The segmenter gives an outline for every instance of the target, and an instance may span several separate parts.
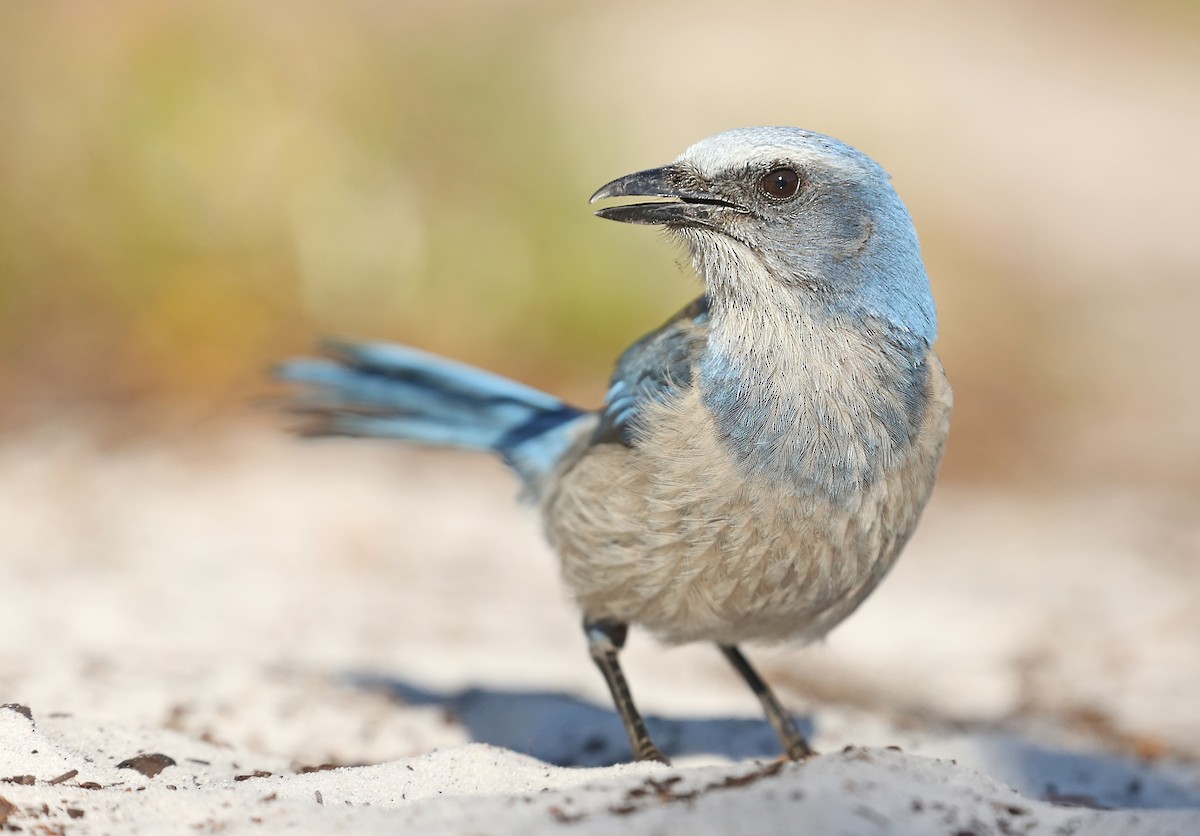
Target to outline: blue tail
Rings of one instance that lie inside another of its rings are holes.
[[[588,414],[540,391],[483,370],[407,347],[377,343],[330,342],[324,346],[331,359],[299,359],[286,362],[275,371],[281,380],[305,385],[293,402],[298,411],[314,419],[307,431],[312,434],[395,438],[419,443],[496,452],[517,471],[529,489],[535,489],[577,437]]]

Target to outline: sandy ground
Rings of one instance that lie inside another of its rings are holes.
[[[8,438],[0,445],[0,703],[0,816],[3,828],[42,833],[351,832],[490,833],[709,833],[1200,834],[1200,607],[1200,520],[1183,500],[1097,486],[1073,496],[1013,496],[943,484],[904,559],[879,592],[824,645],[750,651],[825,754],[803,764],[785,764],[753,698],[711,647],[663,648],[635,633],[625,657],[632,688],[675,766],[623,764],[628,747],[530,512],[514,505],[515,486],[500,466],[486,460],[361,442],[299,442],[270,427],[245,427],[200,442],[106,446],[64,429]]]

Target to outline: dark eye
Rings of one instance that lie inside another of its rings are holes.
[[[788,168],[777,168],[767,173],[760,179],[759,184],[764,194],[773,199],[782,200],[790,198],[797,193],[800,183],[800,178],[795,170]]]

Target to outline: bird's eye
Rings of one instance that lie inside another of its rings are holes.
[[[790,198],[796,194],[800,185],[800,177],[796,171],[790,168],[782,167],[773,170],[762,176],[759,182],[760,187],[764,194],[772,199],[783,200]]]

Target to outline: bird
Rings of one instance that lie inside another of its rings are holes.
[[[497,453],[521,479],[524,497],[535,504],[570,595],[580,608],[589,654],[605,680],[636,760],[670,762],[648,733],[618,659],[631,626],[648,631],[668,646],[711,641],[749,685],[790,760],[814,756],[810,742],[739,648],[743,643],[816,642],[855,610],[883,579],[908,541],[932,492],[949,428],[952,392],[936,351],[937,313],[913,220],[883,168],[865,153],[830,136],[792,126],[734,129],[700,140],[666,165],[616,178],[593,193],[591,202],[614,201],[594,213],[612,221],[661,227],[687,251],[704,293],[620,354],[602,407],[584,410],[522,383],[411,347],[375,342],[330,341],[323,357],[294,359],[279,366],[277,377],[295,386],[292,407],[309,418],[310,434],[378,437]]]

